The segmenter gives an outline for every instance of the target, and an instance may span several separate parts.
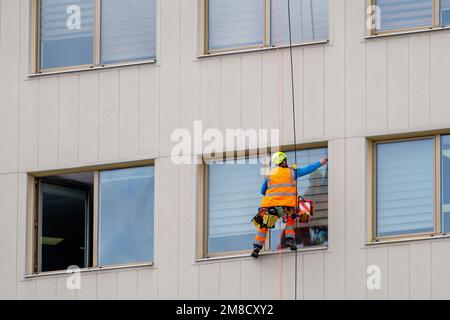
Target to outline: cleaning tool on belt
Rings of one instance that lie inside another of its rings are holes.
[[[258,213],[252,220],[252,223],[259,229],[265,227],[271,229],[275,228],[277,222],[279,218],[283,218],[283,222],[286,222],[288,218],[294,215],[294,209],[296,208],[290,207],[270,207],[268,208],[259,208]]]
[[[266,227],[271,229],[274,228],[279,218],[278,210],[274,207],[269,207],[271,208],[259,208],[258,213],[252,220],[252,223],[259,229]]]

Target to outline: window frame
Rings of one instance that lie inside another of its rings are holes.
[[[377,243],[414,240],[418,239],[442,237],[447,235],[442,230],[441,221],[442,217],[441,208],[441,155],[441,136],[446,134],[434,134],[395,139],[377,140],[369,141],[369,161],[368,180],[369,184],[368,188],[369,200],[369,224],[368,228],[369,232],[368,243],[370,244]],[[377,160],[377,146],[381,144],[414,141],[427,140],[432,138],[434,151],[433,154],[433,162],[434,166],[433,171],[433,210],[434,214],[433,218],[434,230],[431,232],[413,233],[391,236],[377,236],[377,170],[376,166]]]
[[[209,0],[200,0],[201,22],[200,20],[201,29],[200,54],[204,56],[230,53],[263,50],[289,47],[289,44],[277,45],[271,45],[271,0],[264,0],[264,6],[263,41],[263,45],[258,45],[217,49],[209,49]],[[328,36],[326,40],[314,40],[305,42],[293,43],[293,46],[298,46],[323,43],[329,42],[330,34],[330,23],[328,26]],[[330,9],[328,12],[328,24],[330,21]],[[328,0],[328,8],[330,8],[330,1]]]
[[[156,0],[156,11],[155,9],[156,21],[155,29],[156,37],[155,41],[156,51],[155,58],[135,61],[124,61],[116,63],[106,64],[101,63],[101,0],[94,0],[94,18],[93,45],[93,59],[92,64],[77,65],[53,68],[41,68],[41,0],[32,0],[32,25],[33,33],[32,45],[33,49],[32,70],[33,74],[41,74],[89,70],[101,69],[111,67],[126,65],[133,65],[151,63],[155,63],[157,60],[156,56],[158,55],[158,20],[159,0]]]
[[[376,28],[369,30],[369,36],[382,36],[395,34],[400,33],[418,32],[422,31],[433,30],[438,30],[443,28],[440,22],[440,0],[429,0],[433,2],[432,3],[433,8],[432,9],[432,24],[428,25],[413,27],[398,28],[382,31],[377,31]],[[376,6],[378,0],[368,0],[368,6]]]
[[[230,258],[250,255],[251,251],[251,244],[249,244],[249,249],[245,250],[230,251],[214,253],[208,253],[208,231],[209,224],[208,215],[208,166],[210,161],[225,160],[232,160],[247,159],[271,154],[278,151],[288,152],[295,151],[300,151],[326,148],[329,152],[329,146],[328,142],[319,142],[300,145],[295,146],[290,145],[270,150],[247,150],[217,154],[212,159],[203,155],[203,163],[199,165],[198,175],[197,178],[199,182],[198,204],[199,206],[198,214],[197,233],[197,261],[210,260],[224,258]],[[328,236],[328,244],[308,247],[298,249],[298,252],[303,252],[327,250],[331,247],[331,240]],[[261,253],[263,255],[280,253],[279,249],[270,249],[271,233],[269,229],[264,247]],[[281,253],[287,253],[292,252],[287,248],[281,250]],[[259,208],[255,208],[255,215],[257,210]],[[256,227],[253,234],[256,234]],[[330,202],[330,198],[328,198],[328,203]],[[329,219],[327,225],[329,228]],[[328,195],[331,193],[328,190]]]
[[[94,180],[92,189],[92,212],[90,212],[90,219],[92,223],[92,232],[89,236],[90,245],[88,267],[80,267],[81,271],[101,270],[147,266],[153,266],[157,257],[153,256],[153,261],[138,263],[130,263],[118,265],[99,266],[99,214],[99,191],[100,186],[99,173],[103,171],[129,169],[143,167],[153,167],[156,171],[155,160],[146,160],[128,163],[122,163],[89,167],[69,169],[65,169],[42,172],[32,172],[28,173],[28,204],[27,217],[28,221],[27,226],[27,253],[26,276],[36,276],[52,274],[66,273],[66,270],[61,270],[46,272],[40,272],[40,257],[39,253],[40,249],[39,231],[42,225],[41,221],[42,211],[41,213],[42,185],[46,178],[66,174],[92,173]],[[157,237],[153,238],[153,247],[156,248]],[[154,204],[154,215],[156,215],[156,200]],[[156,234],[156,226],[154,223],[154,234]]]

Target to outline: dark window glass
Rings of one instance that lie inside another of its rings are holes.
[[[91,190],[89,186],[72,180],[63,179],[62,177],[58,177],[42,181],[41,186],[39,237],[39,255],[40,267],[39,271],[44,272],[65,270],[71,266],[77,266],[81,268],[88,267],[91,259],[91,252],[90,248],[91,238],[90,204]]]

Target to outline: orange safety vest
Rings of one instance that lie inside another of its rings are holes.
[[[272,169],[271,173],[266,177],[268,190],[267,188],[266,194],[262,200],[261,205],[262,208],[283,206],[290,207],[296,207],[297,203],[297,193],[295,175],[294,169],[288,168],[277,167]]]

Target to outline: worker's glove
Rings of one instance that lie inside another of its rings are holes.
[[[292,167],[295,171],[298,167],[298,166],[295,162],[292,166]]]

